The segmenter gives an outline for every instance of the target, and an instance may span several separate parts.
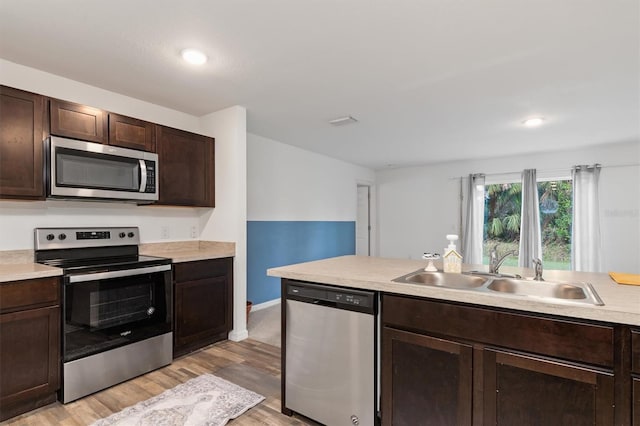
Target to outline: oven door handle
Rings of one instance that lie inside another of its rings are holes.
[[[69,283],[85,282],[90,281],[94,281],[115,278],[139,275],[167,271],[171,271],[171,265],[161,265],[149,267],[122,270],[84,274],[70,275],[69,278]]]

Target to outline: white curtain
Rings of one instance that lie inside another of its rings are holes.
[[[542,258],[539,200],[537,185],[536,169],[525,169],[522,173],[522,192],[521,215],[520,240],[519,247],[519,267],[533,268],[532,258]]]
[[[482,265],[483,261],[482,257],[483,253],[483,237],[484,215],[484,194],[485,176],[482,174],[470,174],[468,179],[466,207],[466,217],[465,226],[463,232],[463,241],[462,254],[465,263]]]
[[[597,272],[602,272],[602,259],[600,235],[599,205],[598,192],[600,164],[590,166],[575,166],[572,171],[573,187],[573,209],[572,232],[572,269],[576,271]]]

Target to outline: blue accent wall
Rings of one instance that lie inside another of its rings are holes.
[[[265,272],[269,268],[303,262],[338,256],[355,254],[355,221],[247,221],[247,299],[257,304],[276,299],[280,297],[280,279],[275,277],[268,277]]]

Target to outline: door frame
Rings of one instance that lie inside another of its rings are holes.
[[[356,229],[358,225],[358,198],[357,187],[368,187],[369,189],[369,256],[376,256],[378,253],[377,222],[376,205],[377,207],[376,189],[373,182],[364,180],[356,180],[356,188],[354,202],[355,205]],[[356,237],[354,233],[354,240]]]

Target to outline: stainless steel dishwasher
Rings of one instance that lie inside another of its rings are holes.
[[[333,426],[349,425],[372,426],[377,424],[377,394],[378,382],[376,373],[377,359],[377,312],[378,306],[377,293],[332,286],[285,280],[284,290],[285,300],[284,382],[283,411],[289,414],[293,411],[323,424]]]

